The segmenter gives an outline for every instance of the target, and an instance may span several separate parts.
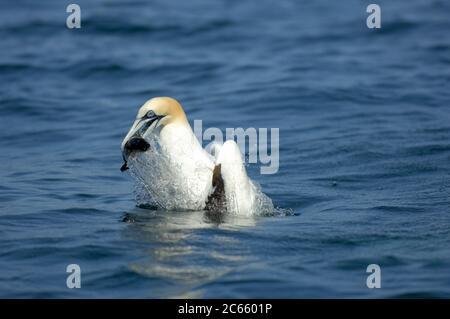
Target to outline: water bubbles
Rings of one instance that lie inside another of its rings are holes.
[[[186,210],[203,210],[205,206],[205,198],[207,198],[209,190],[205,189],[203,194],[200,185],[208,185],[209,181],[205,180],[204,183],[199,183],[198,180],[189,180],[185,178],[180,178],[181,174],[183,168],[176,162],[167,155],[168,154],[160,144],[157,136],[146,138],[150,145],[149,151],[145,152],[138,152],[131,154],[128,160],[129,171],[135,181],[135,185],[134,190],[136,202],[139,207],[151,206],[159,209],[175,211]],[[250,181],[254,196],[249,199],[252,203],[250,211],[240,212],[236,194],[233,193],[227,194],[226,206],[228,214],[252,216],[262,216],[287,215],[282,209],[275,208],[270,198],[262,192],[260,187],[256,182]],[[203,165],[194,163],[193,168],[198,176],[208,176],[203,170],[210,169]]]

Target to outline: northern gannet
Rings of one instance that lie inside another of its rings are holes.
[[[217,145],[214,149],[214,156],[204,150],[194,134],[183,109],[179,102],[172,98],[166,97],[156,97],[146,102],[139,110],[135,121],[121,144],[121,148],[124,161],[121,172],[130,168],[131,174],[141,182],[157,206],[169,210],[201,210],[226,211],[234,214],[251,216],[274,208],[272,202],[248,177],[238,145],[232,140],[228,140],[222,145]]]

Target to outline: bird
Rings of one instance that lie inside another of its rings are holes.
[[[156,97],[147,101],[140,107],[135,120],[122,142],[121,149],[124,162],[120,171],[130,170],[131,174],[141,184],[158,208],[169,210],[201,210],[230,213],[236,215],[249,216],[274,208],[271,199],[261,191],[260,187],[248,177],[239,147],[234,140],[227,140],[222,145],[218,144],[214,145],[211,154],[202,148],[201,144],[194,134],[183,108],[176,99],[169,97]]]

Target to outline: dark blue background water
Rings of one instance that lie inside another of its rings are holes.
[[[12,1],[0,3],[0,297],[412,297],[417,296],[450,297],[450,25],[448,1],[378,1],[382,9],[382,30],[370,30],[365,26],[367,1],[164,1],[77,1],[82,10],[82,28],[70,30],[65,27],[67,1]],[[199,212],[184,213],[162,212],[135,208],[132,178],[118,171],[121,164],[120,144],[139,106],[149,98],[162,95],[173,96],[182,102],[190,119],[202,119],[204,127],[280,127],[280,171],[274,175],[259,175],[259,165],[249,166],[250,174],[278,206],[293,211],[291,216],[261,217],[251,220],[229,218],[220,224]],[[77,262],[82,268],[82,289],[66,288],[66,265]],[[382,270],[382,289],[366,288],[366,265],[378,263]]]

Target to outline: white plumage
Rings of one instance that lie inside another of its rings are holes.
[[[187,120],[181,105],[173,98],[153,98],[142,106],[138,113],[137,119],[122,143],[122,150],[124,158],[132,173],[146,190],[156,205],[166,210],[203,210],[212,197],[218,195],[213,186],[213,172],[216,166],[220,165],[220,176],[223,181],[224,194],[222,194],[225,206],[219,209],[238,215],[253,215],[273,209],[272,203],[248,177],[244,166],[239,148],[234,141],[227,141],[222,145],[217,145],[214,149],[214,157],[204,150],[195,136]],[[150,146],[146,149],[146,142]]]

